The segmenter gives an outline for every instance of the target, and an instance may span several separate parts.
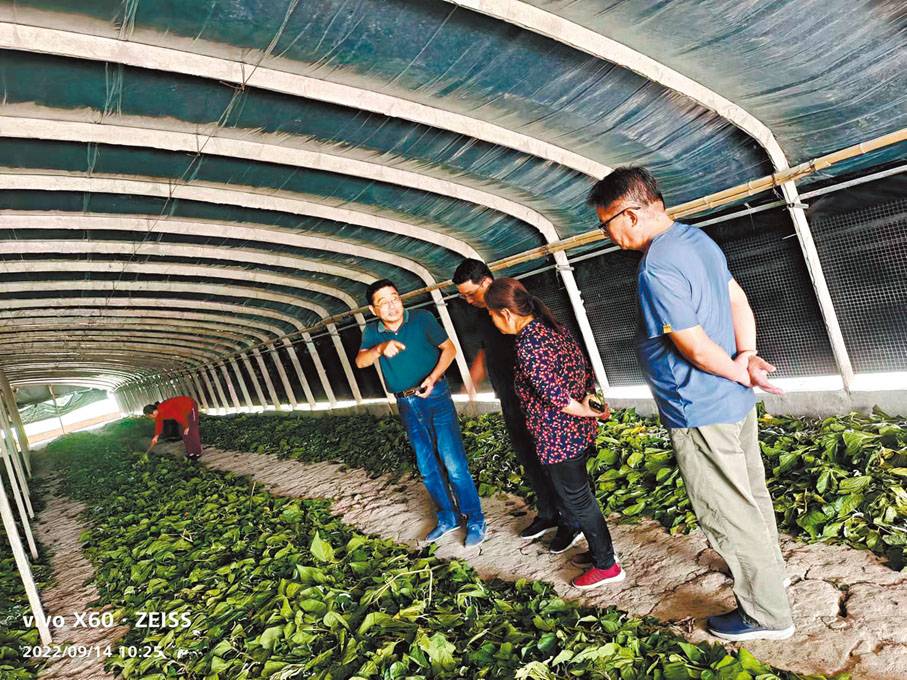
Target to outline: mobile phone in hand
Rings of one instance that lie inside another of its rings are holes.
[[[594,397],[589,399],[588,404],[591,409],[600,413],[604,413],[606,408],[604,404],[597,398]]]

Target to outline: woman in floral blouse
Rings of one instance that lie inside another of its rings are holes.
[[[529,293],[521,283],[511,278],[498,278],[486,290],[485,303],[496,326],[502,333],[516,335],[515,388],[526,416],[528,428],[534,439],[539,457],[563,503],[573,512],[589,545],[590,552],[574,557],[574,565],[591,567],[571,583],[578,588],[585,589],[624,580],[625,574],[616,560],[610,534],[598,503],[592,492],[586,466],[587,458],[593,454],[599,419],[606,419],[610,415],[606,405],[601,412],[590,407],[594,383],[592,372],[581,350],[567,329],[562,326],[543,302]]]

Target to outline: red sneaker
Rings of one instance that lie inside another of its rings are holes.
[[[617,562],[608,569],[604,570],[593,567],[582,575],[574,579],[570,584],[579,589],[592,589],[608,583],[615,583],[625,580],[626,575]]]

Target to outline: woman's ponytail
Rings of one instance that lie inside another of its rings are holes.
[[[506,308],[513,314],[524,317],[532,315],[541,319],[546,325],[559,332],[563,330],[562,325],[544,302],[540,299],[530,294],[523,284],[514,279],[505,277],[495,280],[487,290],[485,296],[485,304],[488,309],[498,312]]]
[[[546,304],[539,298],[535,296],[531,296],[531,301],[530,305],[535,315],[541,318],[546,325],[559,332],[563,331],[564,327]]]

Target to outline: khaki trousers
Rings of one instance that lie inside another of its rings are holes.
[[[710,544],[726,560],[734,579],[734,594],[743,613],[761,625],[775,630],[793,626],[790,607],[783,583],[785,573],[771,499],[766,486],[765,473],[759,447],[756,410],[754,408],[741,422],[730,424],[719,424],[696,428],[675,428],[669,430],[678,463],[692,506],[700,525]]]

